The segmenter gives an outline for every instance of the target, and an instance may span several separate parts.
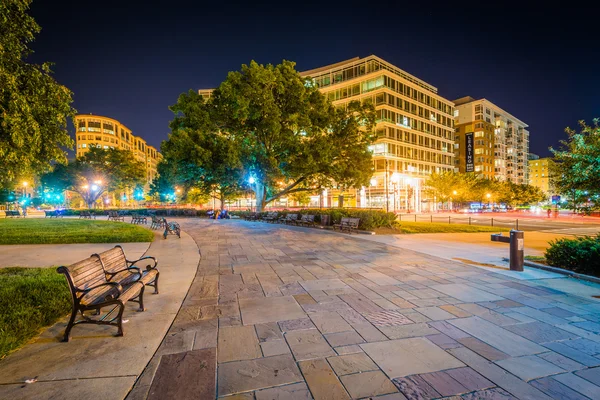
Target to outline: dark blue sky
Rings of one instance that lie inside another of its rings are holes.
[[[600,33],[595,27],[599,18],[582,7],[572,10],[565,1],[561,7],[552,7],[546,2],[524,8],[525,1],[508,5],[459,2],[446,2],[439,6],[432,2],[395,2],[389,5],[378,2],[345,3],[319,2],[279,2],[275,5],[249,1],[240,4],[224,1],[212,2],[208,5],[201,1],[105,1],[33,0],[32,13],[43,29],[32,46],[35,51],[33,61],[54,61],[55,78],[74,92],[75,106],[79,112],[105,115],[117,119],[157,147],[166,139],[172,114],[167,107],[175,102],[179,94],[190,89],[216,87],[228,73],[253,59],[260,63],[277,63],[284,59],[296,61],[298,70],[306,70],[358,56],[376,55],[437,87],[440,95],[452,100],[467,95],[487,98],[530,125],[530,151],[544,156],[549,154],[547,148],[565,137],[564,128],[600,116],[600,77],[596,51],[600,42]]]

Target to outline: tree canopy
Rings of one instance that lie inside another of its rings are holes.
[[[555,160],[552,165],[550,179],[556,190],[569,198],[570,206],[576,209],[592,210],[600,208],[600,119],[595,119],[592,126],[588,125],[584,121],[580,121],[580,131],[578,132],[570,128],[565,129],[569,139],[561,141],[559,149],[551,148]]]
[[[0,160],[0,187],[8,187],[21,177],[50,170],[52,160],[63,164],[67,160],[64,148],[72,148],[73,142],[67,131],[67,121],[75,115],[75,110],[71,107],[72,93],[65,87],[57,83],[52,76],[50,63],[34,64],[25,61],[31,52],[28,46],[40,30],[39,26],[31,16],[27,14],[31,0],[1,0],[0,5]]]
[[[340,188],[367,185],[372,173],[371,154],[367,147],[375,140],[373,129],[375,121],[374,107],[368,103],[352,102],[336,108],[313,84],[311,79],[302,77],[295,69],[295,62],[285,61],[278,65],[260,65],[253,61],[248,65],[243,65],[240,71],[230,72],[224,82],[215,90],[207,101],[194,92],[183,94],[171,109],[176,115],[171,125],[172,133],[168,141],[161,146],[166,162],[176,170],[179,181],[203,185],[225,184],[226,188],[240,188],[248,185],[256,193],[257,209],[261,211],[265,204],[285,195],[336,186]]]
[[[145,167],[142,162],[135,160],[132,152],[116,149],[103,149],[99,147],[90,147],[89,151],[66,166],[58,166],[51,172],[41,176],[42,185],[45,189],[52,191],[68,189],[78,193],[90,207],[106,192],[119,190],[132,189],[144,183],[145,177]]]

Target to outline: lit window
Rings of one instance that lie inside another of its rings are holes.
[[[104,149],[108,149],[109,146],[105,145],[104,144]]]
[[[87,146],[85,143],[81,145],[82,148],[86,148]]]

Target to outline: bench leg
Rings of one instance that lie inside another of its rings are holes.
[[[117,317],[118,331],[116,335],[115,336],[119,337],[124,335],[123,326],[123,315],[125,307],[124,303],[120,303],[119,306],[120,307],[119,312]]]
[[[157,274],[152,286],[154,286],[155,292],[154,290],[154,294],[158,294],[159,292],[158,282],[160,274],[157,269]]]
[[[143,297],[145,289],[145,285],[142,284],[142,288],[140,290],[140,294],[138,295],[138,299],[140,307],[139,306],[138,312],[142,312],[145,311],[144,303],[143,301]]]
[[[72,313],[64,333],[63,342],[69,342],[70,336],[70,332],[73,326],[74,326],[74,322],[77,314],[77,310],[73,307]]]

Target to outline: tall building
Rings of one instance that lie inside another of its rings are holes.
[[[132,151],[136,160],[143,162],[146,168],[146,180],[148,184],[157,176],[157,164],[163,156],[152,146],[147,144],[145,140],[138,136],[133,135],[132,131],[117,120],[107,117],[89,114],[79,114],[75,116],[76,132],[76,157],[82,156],[91,147],[98,146],[105,149],[112,148]]]
[[[550,173],[549,169],[550,169],[553,162],[551,158],[543,158],[531,159],[528,161],[529,169],[529,183],[530,185],[538,187],[549,197],[557,193],[553,193],[553,189],[549,178]]]
[[[301,76],[310,77],[315,85],[338,107],[343,107],[350,102],[370,100],[375,107],[377,116],[375,129],[378,139],[372,147],[374,174],[371,187],[362,189],[354,206],[383,207],[398,211],[421,211],[424,202],[423,181],[429,174],[454,170],[454,112],[453,103],[439,95],[435,87],[375,56],[371,55],[364,58],[359,57],[303,72]]]
[[[509,180],[515,183],[522,184],[529,182],[528,169],[529,133],[527,129],[528,125],[486,99],[477,100],[468,96],[454,101],[455,107],[455,119],[456,141],[454,145],[455,162],[459,172],[473,172],[489,178],[495,177],[504,180]]]

